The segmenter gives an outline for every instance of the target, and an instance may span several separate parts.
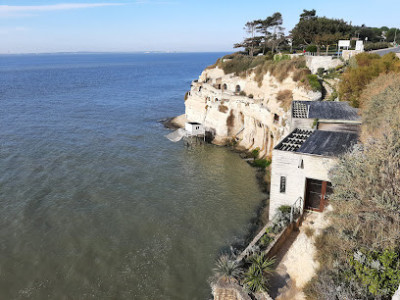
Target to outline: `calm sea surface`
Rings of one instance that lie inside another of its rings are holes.
[[[208,299],[209,291],[207,282],[219,252],[231,243],[240,242],[248,232],[248,225],[263,197],[257,186],[254,171],[235,154],[226,149],[207,145],[188,150],[180,143],[172,143],[163,136],[170,132],[157,122],[161,118],[184,113],[183,95],[205,66],[214,63],[221,53],[208,54],[105,54],[0,56],[0,299]]]

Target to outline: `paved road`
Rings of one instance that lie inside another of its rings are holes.
[[[378,50],[370,51],[370,53],[374,53],[378,54],[382,56],[386,54],[391,52],[400,53],[400,46],[398,47],[396,47],[384,49]]]

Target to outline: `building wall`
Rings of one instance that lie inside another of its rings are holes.
[[[360,124],[338,123],[325,123],[321,122],[319,123],[318,124],[318,130],[332,131],[349,132],[355,133],[359,133],[360,129]]]
[[[314,119],[296,118],[292,118],[291,125],[291,131],[295,129],[295,128],[311,130],[315,129],[314,123]]]
[[[316,179],[324,181],[330,181],[329,174],[330,169],[337,163],[335,158],[302,154],[298,153],[278,150],[273,150],[271,172],[271,184],[270,195],[269,218],[272,219],[278,208],[283,205],[293,205],[300,196],[304,199],[305,191],[306,178]],[[280,193],[280,176],[286,176],[286,193]],[[303,159],[304,170],[298,167],[300,159]]]

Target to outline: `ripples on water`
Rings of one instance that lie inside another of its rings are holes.
[[[231,243],[241,241],[248,231],[249,220],[255,215],[255,210],[263,198],[257,186],[253,170],[235,154],[225,149],[207,145],[187,150],[182,143],[173,144],[163,137],[169,132],[156,122],[161,118],[182,113],[184,109],[183,94],[189,89],[191,80],[197,77],[205,66],[213,63],[221,54],[93,55],[48,55],[0,56],[0,299],[207,299],[209,292],[207,280],[219,251]]]

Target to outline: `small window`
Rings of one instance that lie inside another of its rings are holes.
[[[286,191],[286,178],[285,176],[281,176],[280,179],[280,193],[285,193]]]
[[[299,161],[298,168],[300,169],[304,169],[304,162],[302,158],[300,158]]]
[[[227,90],[227,84],[223,84],[223,90]]]
[[[241,89],[240,85],[236,85],[236,88],[235,89],[238,94],[241,90]]]

